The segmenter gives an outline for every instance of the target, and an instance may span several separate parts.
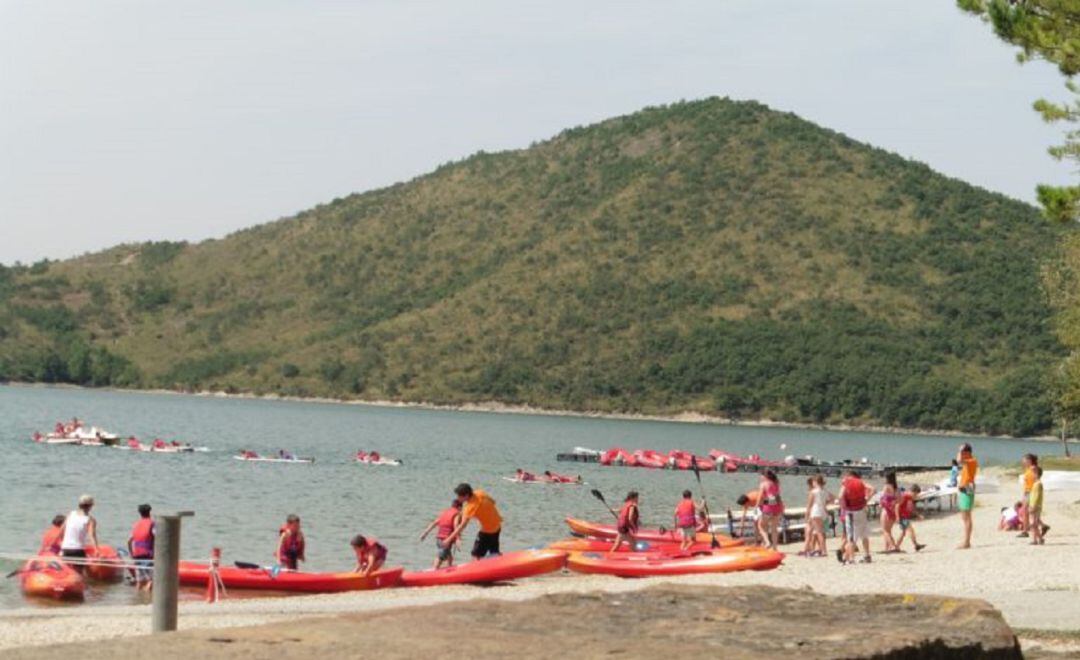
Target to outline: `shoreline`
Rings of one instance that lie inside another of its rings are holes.
[[[752,428],[882,434],[952,438],[991,439],[1061,444],[1060,437],[1046,435],[1024,437],[935,429],[917,429],[871,425],[839,424],[818,424],[780,421],[766,418],[747,420],[722,417],[694,411],[685,411],[665,415],[624,412],[584,411],[537,407],[526,404],[509,404],[496,401],[476,401],[457,404],[443,404],[421,401],[342,399],[330,397],[305,397],[275,394],[234,393],[212,390],[187,391],[158,388],[143,389],[106,387],[89,387],[64,383],[38,383],[9,381],[0,384],[13,387],[115,392],[128,394],[181,395],[208,398],[260,401],[276,401],[452,412],[539,416],[626,421],[642,421]],[[1080,446],[1080,438],[1070,438],[1067,442],[1072,446]]]

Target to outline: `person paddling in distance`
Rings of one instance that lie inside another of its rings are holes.
[[[767,547],[774,550],[778,548],[779,524],[784,510],[778,477],[772,470],[767,470],[762,474],[758,494],[760,515],[758,523],[760,535],[765,541]]]
[[[422,542],[432,530],[436,528],[436,544],[438,552],[433,568],[438,569],[444,565],[453,566],[453,550],[455,546],[460,547],[460,538],[454,543],[446,543],[449,536],[457,527],[461,520],[462,503],[456,499],[451,501],[449,508],[442,511],[427,527],[418,538]]]
[[[639,528],[640,521],[639,502],[639,495],[637,491],[629,491],[617,516],[617,532],[614,544],[609,552],[616,552],[624,542],[633,548],[635,541],[635,536]]]
[[[388,549],[376,539],[362,535],[357,535],[349,542],[355,553],[357,563],[352,572],[359,573],[365,577],[371,575],[382,567],[388,555]]]
[[[957,485],[958,489],[958,507],[963,524],[963,539],[957,549],[969,549],[971,545],[972,527],[972,513],[975,501],[975,482],[978,469],[978,463],[973,454],[972,446],[967,442],[960,446],[956,460],[960,468]]]
[[[873,487],[865,483],[856,471],[850,470],[843,481],[838,498],[843,513],[845,537],[842,549],[837,551],[837,557],[840,562],[846,564],[854,564],[860,540],[864,552],[863,563],[871,563],[871,558],[869,541],[867,505],[874,492]]]
[[[53,518],[51,526],[43,533],[40,546],[38,552],[39,555],[59,555],[61,552],[61,545],[63,537],[66,517],[62,514],[58,514]]]
[[[64,525],[64,531],[61,543],[61,557],[86,560],[88,547],[96,550],[99,545],[97,535],[97,521],[90,513],[94,505],[94,498],[89,495],[81,495],[78,501],[78,508],[70,513],[66,517]],[[85,561],[75,567],[81,572],[85,572]]]
[[[691,490],[684,490],[680,501],[677,505],[674,512],[674,526],[680,531],[681,537],[680,549],[685,552],[689,550],[696,540],[698,507],[693,499]]]
[[[474,559],[480,559],[486,556],[497,556],[501,554],[500,541],[502,518],[493,499],[484,491],[480,489],[473,490],[469,483],[460,483],[454,491],[457,500],[462,506],[462,514],[460,522],[444,543],[451,544],[459,539],[471,520],[476,519],[480,527],[471,554]]]
[[[300,517],[294,514],[289,514],[286,519],[286,523],[279,529],[279,538],[275,554],[278,564],[284,568],[291,570],[298,570],[299,562],[306,561],[305,550],[306,541],[302,531]]]
[[[152,590],[152,572],[156,531],[154,523],[151,517],[151,505],[142,503],[137,509],[140,517],[133,527],[127,542],[128,551],[135,565],[135,585],[138,590]]]

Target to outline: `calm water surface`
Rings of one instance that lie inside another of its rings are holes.
[[[567,513],[599,520],[609,516],[585,488],[514,484],[500,479],[518,468],[578,473],[614,501],[631,488],[641,491],[645,522],[670,525],[671,511],[684,487],[699,492],[692,473],[555,463],[555,454],[575,446],[680,449],[703,453],[712,448],[776,457],[811,454],[828,460],[862,456],[886,462],[947,463],[961,439],[891,434],[753,428],[658,422],[456,412],[313,403],[281,402],[51,388],[0,386],[0,442],[4,442],[5,482],[0,492],[0,553],[31,553],[53,514],[70,512],[81,492],[94,495],[101,542],[123,547],[140,503],[148,502],[158,511],[189,509],[197,514],[183,526],[182,553],[185,558],[203,559],[214,545],[222,546],[225,559],[272,563],[277,530],[289,512],[301,515],[308,542],[308,568],[315,571],[350,568],[349,538],[356,533],[375,535],[390,547],[390,563],[426,568],[433,557],[431,542],[417,543],[417,534],[451,500],[453,487],[463,480],[488,490],[496,499],[504,516],[503,550],[537,546],[566,535],[562,519]],[[56,421],[74,416],[119,434],[177,439],[212,448],[212,452],[183,455],[142,454],[103,448],[36,445],[29,439],[34,430],[49,431]],[[972,440],[982,464],[1013,462],[1025,451],[1054,451],[1052,444],[979,438]],[[758,482],[755,475],[706,474],[705,488],[715,513]],[[318,458],[314,465],[242,463],[230,457],[242,447],[266,454],[282,448]],[[360,447],[404,460],[404,467],[364,467],[350,460]],[[90,601],[113,604],[139,602],[132,589],[120,585],[92,591]],[[23,605],[16,579],[0,580],[0,609]],[[791,502],[803,499],[803,480],[785,476],[783,484]],[[18,563],[0,560],[0,570],[14,570]]]

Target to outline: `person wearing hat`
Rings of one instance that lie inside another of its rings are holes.
[[[67,558],[86,559],[86,547],[97,548],[98,544],[96,529],[96,521],[90,512],[94,504],[94,499],[89,495],[82,495],[78,501],[78,508],[68,514],[64,524],[64,532],[61,544],[61,556]],[[76,567],[82,570],[83,566]]]

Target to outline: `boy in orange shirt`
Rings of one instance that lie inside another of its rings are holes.
[[[475,560],[489,555],[496,556],[501,555],[500,540],[502,519],[494,501],[485,491],[478,489],[474,491],[469,483],[461,483],[454,490],[457,501],[462,504],[461,520],[454,531],[445,539],[444,544],[451,545],[459,538],[471,520],[476,519],[480,527],[471,553]]]

